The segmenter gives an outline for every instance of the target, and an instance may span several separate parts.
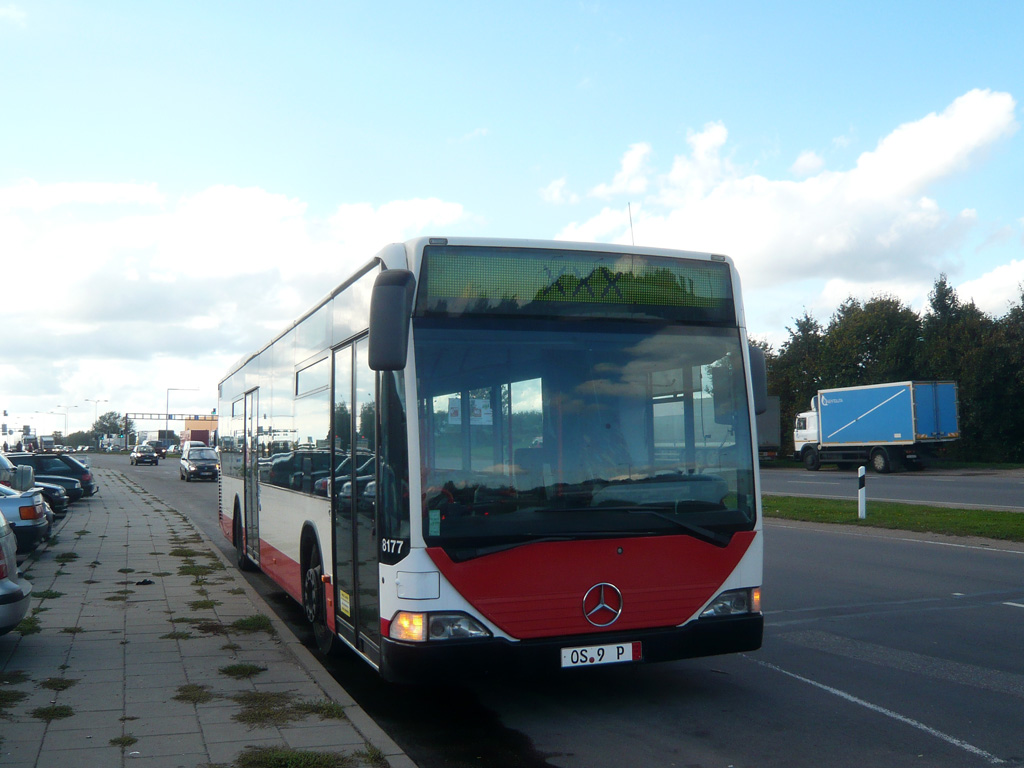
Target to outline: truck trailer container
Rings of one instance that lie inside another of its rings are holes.
[[[797,414],[794,432],[794,456],[809,470],[817,470],[824,463],[847,465],[869,464],[876,472],[884,473],[905,468],[919,468],[922,450],[939,443],[953,441],[960,437],[958,413],[957,384],[951,381],[908,381],[882,384],[820,390],[811,401],[811,410]]]
[[[781,446],[781,419],[780,400],[779,396],[769,395],[767,399],[767,410],[762,413],[756,415],[756,422],[758,442],[759,457],[761,461],[772,461],[778,457]]]

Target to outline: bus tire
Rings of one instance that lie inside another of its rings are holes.
[[[311,626],[318,651],[325,656],[331,655],[335,647],[336,641],[333,631],[327,626],[327,616],[325,586],[322,580],[323,570],[323,563],[318,547],[315,543],[310,550],[303,574],[302,594],[304,611]]]
[[[802,453],[802,460],[806,470],[813,471],[817,471],[820,467],[821,464],[819,454],[816,448],[812,447],[806,447]]]
[[[240,571],[247,572],[256,570],[255,563],[248,557],[245,546],[244,537],[244,532],[242,528],[241,517],[236,505],[235,513],[233,517],[233,539],[235,547],[236,557],[236,564]]]

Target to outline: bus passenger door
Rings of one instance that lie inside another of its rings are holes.
[[[352,495],[355,503],[356,547],[358,553],[356,575],[358,594],[360,648],[375,661],[379,661],[380,629],[378,542],[376,519],[376,493],[374,484],[373,495],[367,493],[370,478],[376,479],[379,460],[377,442],[376,374],[368,367],[368,340],[364,338],[355,345],[354,410],[357,451],[365,451],[373,457],[356,469]]]
[[[376,442],[376,374],[367,365],[367,340],[363,338],[354,344],[335,350],[334,361],[333,443],[332,504],[334,524],[334,574],[337,627],[340,634],[375,663],[379,660],[380,629],[379,612],[379,577],[375,505],[369,483],[376,475],[377,449]]]
[[[258,390],[253,390],[245,394],[244,433],[245,454],[243,475],[244,481],[244,506],[245,544],[246,554],[255,564],[259,565],[259,509],[260,505],[259,490],[258,462],[260,451],[258,421]]]

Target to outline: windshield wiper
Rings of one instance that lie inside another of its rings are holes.
[[[628,514],[645,514],[654,516],[669,522],[695,538],[720,548],[726,548],[731,541],[731,534],[724,534],[711,529],[671,515],[657,509],[643,506],[624,506],[622,507],[601,507],[601,511],[611,511],[624,512]]]

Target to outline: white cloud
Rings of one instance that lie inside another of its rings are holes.
[[[650,145],[645,143],[636,143],[631,146],[622,158],[620,169],[610,184],[600,184],[592,189],[589,194],[594,197],[606,199],[619,195],[639,195],[644,193],[648,187],[647,168],[647,161],[651,151]]]
[[[575,193],[567,190],[567,180],[563,177],[553,181],[540,191],[541,198],[546,202],[558,205],[562,204],[578,202],[579,198]]]
[[[824,171],[801,181],[767,178],[736,167],[725,153],[728,132],[722,124],[713,122],[688,138],[690,153],[675,158],[670,171],[661,177],[633,219],[637,243],[731,254],[737,262],[746,286],[764,287],[813,278],[842,279],[867,288],[877,281],[931,283],[940,271],[952,272],[959,260],[959,249],[977,219],[972,212],[951,213],[926,194],[932,184],[981,161],[987,149],[1016,130],[1015,102],[1008,94],[975,90],[955,100],[944,112],[901,126],[882,139],[873,151],[862,153],[855,167],[845,171]],[[606,208],[589,220],[568,225],[558,236],[594,235],[605,241],[629,242],[628,219],[623,209],[617,217]],[[620,178],[638,178],[640,146],[644,162],[652,151],[647,145],[634,145],[625,155],[622,170],[605,189],[621,187]]]
[[[973,301],[981,310],[996,317],[1001,316],[1014,304],[1020,304],[1024,291],[1024,260],[1015,260],[997,267],[978,278],[961,283],[956,288],[958,298],[964,303]]]
[[[206,395],[181,393],[182,411],[190,395],[198,406],[213,407],[216,381],[238,357],[259,347],[368,260],[386,243],[450,228],[465,216],[462,205],[437,199],[399,200],[375,207],[367,204],[342,205],[325,223],[310,219],[305,202],[261,189],[219,185],[177,200],[167,200],[155,185],[46,184],[26,181],[0,189],[0,250],[4,262],[5,318],[4,368],[0,369],[0,397],[12,414],[19,411],[19,402],[51,396],[54,404],[103,397],[114,410],[162,411],[165,386],[205,388]],[[5,365],[11,358],[20,361],[13,371]]]
[[[800,154],[790,169],[793,174],[799,177],[806,177],[814,174],[821,170],[824,165],[824,161],[822,157],[815,152],[810,150],[806,150]]]

